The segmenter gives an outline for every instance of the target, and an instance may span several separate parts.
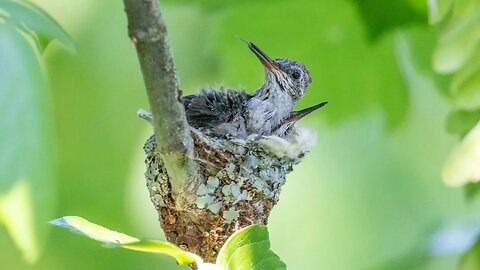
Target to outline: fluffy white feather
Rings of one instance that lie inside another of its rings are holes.
[[[286,139],[275,136],[266,136],[259,140],[259,144],[260,144],[268,151],[272,153],[278,157],[288,157],[294,159],[301,159],[309,150],[313,148],[316,144],[317,137],[315,132],[306,128],[300,127],[297,126],[289,137],[285,138]]]

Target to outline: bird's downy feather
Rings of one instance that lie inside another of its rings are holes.
[[[220,135],[229,134],[236,137],[246,137],[245,120],[244,114],[246,111],[245,107],[251,96],[244,91],[237,91],[223,87],[218,91],[209,88],[201,90],[199,94],[195,95],[191,95],[183,97],[183,102],[185,107],[187,120],[191,126],[200,129],[207,129],[212,132]]]

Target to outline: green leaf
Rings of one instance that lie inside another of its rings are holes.
[[[381,0],[351,0],[358,8],[363,20],[366,25],[370,38],[375,39],[383,34],[396,28],[416,23],[424,23],[427,21],[424,1],[396,0],[391,0],[387,1]]]
[[[4,0],[0,2],[0,10],[4,10],[8,14],[10,19],[20,28],[33,36],[38,46],[41,51],[48,46],[49,43],[53,40],[57,40],[71,52],[75,51],[75,47],[71,38],[59,24],[49,15],[40,8],[30,2],[22,1]]]
[[[433,55],[433,62],[434,68],[437,72],[445,74],[454,72],[460,69],[474,54],[478,47],[478,43],[480,39],[480,14],[480,2],[476,1],[469,1],[475,4],[468,9],[460,9],[455,7],[456,16],[453,17],[443,31]]]
[[[198,256],[188,252],[171,243],[167,242],[158,241],[152,240],[142,240],[140,241],[124,244],[121,246],[127,249],[144,252],[165,254],[175,258],[180,265],[188,264],[194,262],[199,262],[197,263],[203,262]]]
[[[438,30],[434,27],[424,27],[422,28],[419,27],[406,30],[397,31],[395,35],[396,37],[396,42],[397,60],[401,71],[403,70],[401,62],[405,60],[400,57],[406,57],[399,54],[400,50],[398,35],[401,35],[405,37],[408,45],[410,58],[417,70],[416,74],[421,74],[421,76],[426,76],[434,82],[435,86],[439,93],[448,98],[450,98],[451,94],[450,92],[452,76],[437,73],[433,68],[432,63],[432,52],[437,45],[438,41]],[[413,86],[415,89],[419,86]],[[411,89],[415,91],[417,90]]]
[[[67,216],[51,221],[48,223],[68,229],[73,232],[86,236],[94,240],[102,242],[108,244],[124,244],[141,241],[138,239],[125,234],[110,230],[106,228],[99,225],[93,223],[83,218],[75,216]]]
[[[477,48],[473,54],[461,68],[461,69],[456,72],[453,79],[452,84],[451,92],[453,97],[454,103],[457,108],[465,110],[474,110],[480,108],[480,50]]]
[[[216,264],[226,270],[231,270],[235,269],[240,270],[254,269],[263,270],[286,269],[286,266],[274,252],[270,250],[270,242],[267,227],[262,225],[251,225],[242,229],[231,235],[219,252],[217,259]]]
[[[475,125],[480,119],[480,109],[475,111],[456,111],[452,112],[447,116],[446,123],[446,129],[448,133],[453,134],[459,135],[460,137],[464,137]]]
[[[463,186],[469,183],[475,183],[480,181],[480,139],[480,120],[476,125],[465,137],[457,148],[452,153],[450,157],[447,161],[443,169],[443,179],[446,184],[454,187]]]
[[[50,99],[46,84],[36,51],[18,30],[9,22],[0,24],[0,134],[0,223],[6,226],[7,231],[28,262],[33,264],[37,259],[49,229],[44,226],[45,221],[51,219],[55,210],[56,190],[54,169],[56,160],[53,139],[53,125]]]
[[[17,181],[11,189],[0,197],[0,224],[3,224],[13,241],[19,249],[27,262],[32,264],[38,259],[40,251],[39,245],[39,241],[34,222],[34,214],[32,200],[32,189],[30,183],[22,179]]]
[[[471,201],[479,194],[480,190],[480,183],[469,183],[464,186],[464,195],[467,202],[470,201]]]
[[[438,23],[443,20],[443,19],[448,13],[451,10],[454,0],[428,0],[428,8],[429,22],[430,24],[434,24]]]
[[[66,216],[49,222],[52,223],[51,224],[65,228],[71,231],[88,237],[94,240],[99,241],[113,247],[121,247],[127,249],[144,252],[163,254],[168,255],[176,259],[177,263],[183,265],[193,263],[202,264],[203,260],[198,256],[182,249],[173,244],[166,242],[151,240],[143,240],[121,233],[114,231],[93,223],[83,218],[75,216]]]
[[[475,270],[480,269],[480,239],[478,239],[475,244],[469,251],[464,254],[460,260],[459,266],[458,269],[461,270]]]

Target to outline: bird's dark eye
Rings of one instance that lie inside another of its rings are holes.
[[[300,78],[300,73],[296,71],[292,73],[292,77],[296,80]]]

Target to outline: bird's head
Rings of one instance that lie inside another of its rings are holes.
[[[278,58],[273,60],[253,43],[247,42],[248,46],[261,62],[264,66],[266,71],[266,79],[267,83],[274,84],[281,90],[289,93],[294,101],[295,101],[302,97],[306,91],[307,87],[311,84],[312,80],[308,71],[302,63],[284,58]]]

